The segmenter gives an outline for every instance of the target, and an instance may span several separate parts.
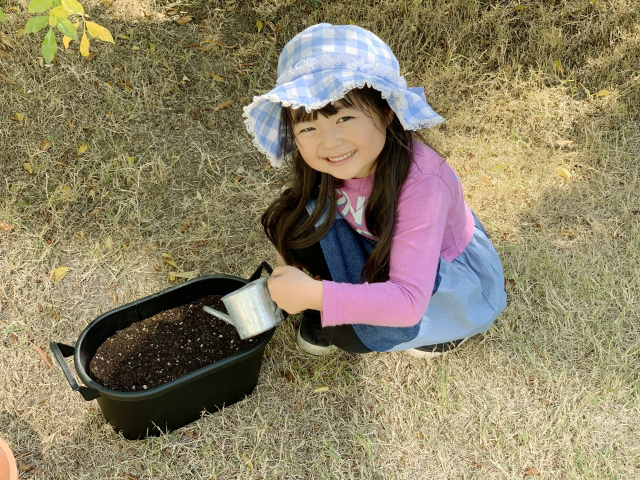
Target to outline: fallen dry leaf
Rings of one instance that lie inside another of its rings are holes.
[[[554,143],[559,146],[564,146],[571,145],[575,143],[573,140],[558,140]]]
[[[10,224],[5,222],[0,221],[0,231],[6,232],[10,232],[13,228],[13,225]]]
[[[9,59],[11,57],[9,53],[4,50],[0,49],[0,58]]]
[[[329,391],[329,387],[327,386],[319,386],[314,389],[312,393],[323,393]]]
[[[52,276],[52,277],[55,282],[59,282],[65,277],[69,270],[69,269],[70,268],[62,266],[64,267],[59,267],[54,270]]]
[[[181,17],[175,20],[175,22],[181,26],[183,26],[191,22],[192,21],[192,17],[188,16],[183,16],[185,17]]]
[[[180,232],[183,233],[187,230],[192,226],[194,220],[193,219],[189,219],[183,223],[181,227]]]
[[[302,401],[300,401],[297,405],[295,409],[295,410],[297,414],[300,410],[302,406]]]
[[[526,475],[540,475],[540,472],[534,467],[529,467],[531,468],[526,469],[524,473]]]
[[[40,146],[40,149],[46,152],[47,151],[53,146],[52,142],[49,141],[45,139],[46,140],[43,140]]]
[[[54,368],[51,361],[48,356],[45,350],[38,346],[34,344],[34,347],[41,359],[49,368],[53,370]]]
[[[175,280],[177,278],[182,278],[189,279],[194,278],[197,272],[195,271],[189,271],[187,272],[173,272],[170,274],[171,280]]]
[[[571,177],[572,176],[569,170],[563,167],[556,167],[555,172],[564,179],[568,181]]]
[[[22,114],[18,113],[17,113],[12,117],[10,117],[10,119],[17,122],[22,123],[24,119],[24,117]]]
[[[252,474],[253,474],[254,470],[254,467],[252,462],[246,455],[242,454],[241,457],[249,469]]]
[[[25,473],[30,472],[34,470],[34,467],[28,465],[20,461],[16,463],[19,471]]]
[[[229,100],[216,105],[216,108],[215,106],[214,111],[218,112],[217,111],[225,109],[231,106],[236,101],[234,100]]]
[[[33,167],[31,163],[29,162],[24,162],[22,165],[22,166],[28,173],[33,174]]]
[[[88,145],[83,143],[83,145],[82,143],[78,149],[78,155],[80,155],[84,154],[87,150],[88,149]]]
[[[178,266],[171,255],[167,253],[162,253],[162,257],[166,263],[176,268],[180,268]]]

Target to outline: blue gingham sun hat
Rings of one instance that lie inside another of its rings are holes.
[[[406,130],[416,130],[433,126],[445,121],[426,103],[423,88],[409,88],[401,75],[398,62],[390,48],[378,37],[365,29],[352,25],[335,26],[323,23],[305,29],[286,44],[279,57],[277,72],[278,77],[275,88],[266,94],[254,97],[252,103],[244,108],[245,123],[248,131],[253,135],[256,147],[267,156],[274,167],[282,166],[284,158],[284,131],[281,112],[282,106],[296,108],[304,106],[309,112],[341,99],[350,90],[367,86],[379,90]]]

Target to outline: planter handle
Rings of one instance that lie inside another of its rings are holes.
[[[249,282],[259,279],[263,270],[264,269],[270,276],[272,272],[272,267],[266,262],[262,262],[260,265],[248,280],[251,281]]]
[[[83,398],[88,401],[98,398],[100,395],[98,391],[88,387],[78,385],[73,375],[65,362],[64,357],[68,357],[74,355],[74,347],[64,344],[55,342],[51,342],[50,347],[53,353],[73,391],[79,391]]]

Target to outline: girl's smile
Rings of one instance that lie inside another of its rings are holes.
[[[344,160],[352,156],[355,152],[356,151],[352,151],[350,152],[337,158],[333,158],[327,157],[327,160],[333,163],[336,163]]]
[[[310,167],[318,171],[328,173],[337,178],[346,179],[366,177],[374,172],[376,162],[386,142],[386,120],[373,111],[365,111],[354,108],[341,106],[341,102],[336,102],[337,113],[327,117],[319,115],[314,119],[300,122],[294,125],[294,132],[296,144],[303,159]]]

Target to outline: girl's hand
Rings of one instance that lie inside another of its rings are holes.
[[[321,281],[315,280],[297,268],[292,266],[276,266],[267,282],[268,288],[272,299],[280,308],[291,314],[295,314],[307,309],[322,310],[323,290],[323,285]]]

